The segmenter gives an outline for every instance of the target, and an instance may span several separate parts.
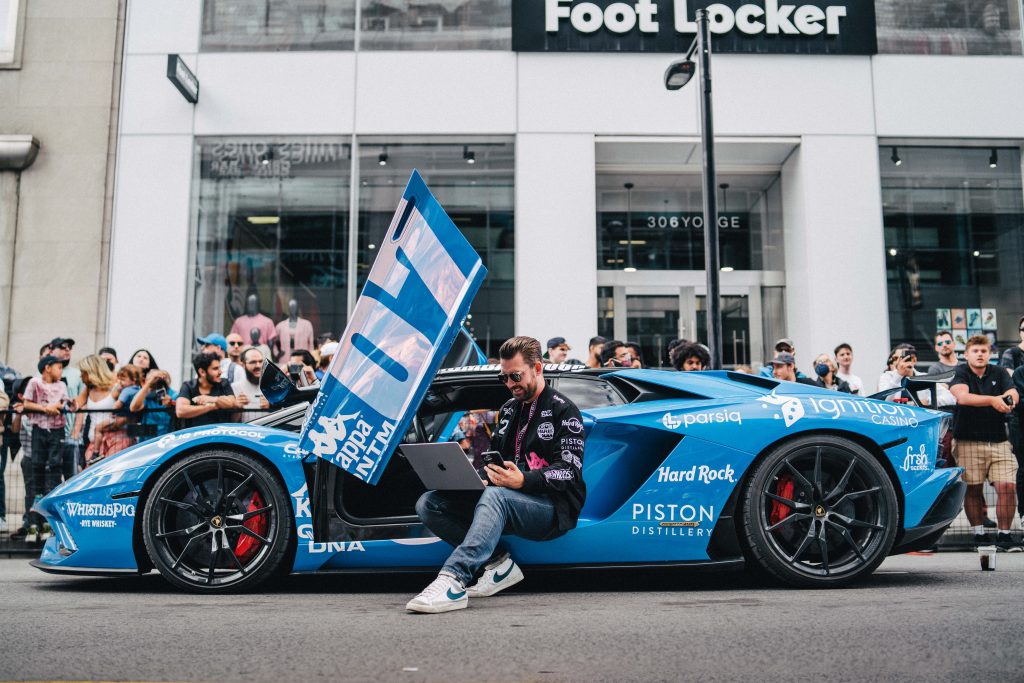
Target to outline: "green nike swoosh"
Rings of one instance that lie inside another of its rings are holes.
[[[497,583],[501,582],[511,574],[516,564],[512,563],[509,568],[504,574],[495,572],[494,582]]]
[[[465,595],[465,590],[457,593],[453,593],[453,591],[450,587],[447,592],[447,597],[452,600],[457,600],[461,598]]]

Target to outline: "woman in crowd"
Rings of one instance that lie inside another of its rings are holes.
[[[145,381],[131,399],[129,408],[132,413],[141,413],[140,423],[143,427],[143,437],[147,439],[162,436],[171,431],[173,405],[178,393],[173,389],[170,376],[166,371],[154,367],[145,374]]]
[[[130,412],[129,406],[132,399],[139,390],[142,374],[138,367],[130,364],[124,366],[117,371],[116,376],[117,382],[113,387],[119,391],[111,418],[97,423],[95,430],[97,437],[98,445],[95,450],[99,458],[104,458],[119,452],[132,445],[134,440],[128,435],[128,424],[136,421]]]
[[[160,369],[150,351],[146,349],[140,349],[133,353],[129,360],[129,364],[138,367],[142,372],[144,378],[150,370]]]
[[[828,353],[824,353],[818,355],[814,360],[815,384],[820,387],[845,393],[852,393],[851,389],[848,383],[837,376],[838,368],[837,364]]]
[[[77,414],[72,432],[72,440],[76,441],[82,437],[84,431],[87,442],[87,448],[85,454],[86,466],[98,456],[97,425],[110,417],[109,410],[113,408],[117,398],[110,392],[116,380],[104,359],[97,355],[89,355],[80,360],[78,364],[84,386],[82,392],[74,401],[77,409],[85,409],[90,412]]]

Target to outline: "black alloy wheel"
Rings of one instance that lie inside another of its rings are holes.
[[[832,587],[844,585],[869,574],[886,558],[893,544],[899,523],[898,503],[893,485],[884,468],[870,452],[852,441],[832,436],[815,435],[795,439],[779,446],[764,457],[749,479],[744,498],[743,527],[748,547],[756,562],[771,575],[789,584],[804,587]]]
[[[192,454],[177,462],[160,477],[146,500],[143,519],[143,536],[146,549],[154,565],[167,580],[184,590],[203,593],[235,592],[249,590],[287,568],[284,564],[292,535],[293,517],[287,492],[267,466],[254,457],[230,451],[206,451]]]

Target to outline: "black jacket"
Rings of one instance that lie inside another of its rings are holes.
[[[549,539],[575,527],[586,496],[586,488],[582,475],[582,467],[585,436],[580,412],[570,400],[547,385],[538,398],[531,418],[531,405],[512,399],[502,406],[498,414],[498,421],[492,440],[492,449],[501,452],[504,460],[515,462],[524,473],[523,493],[540,496],[545,495],[552,500],[556,508],[557,526]],[[518,460],[516,456],[517,434],[521,431],[523,435],[520,439]]]

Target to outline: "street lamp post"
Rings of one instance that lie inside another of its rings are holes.
[[[664,80],[667,90],[678,90],[690,81],[697,68],[692,59],[695,52],[700,51],[700,70],[702,78],[701,117],[703,156],[703,204],[704,244],[707,290],[706,302],[708,341],[711,359],[711,369],[722,369],[722,330],[720,292],[719,228],[716,196],[716,185],[710,56],[711,50],[707,9],[701,9],[696,12],[698,30],[685,58],[672,63],[665,72]]]

